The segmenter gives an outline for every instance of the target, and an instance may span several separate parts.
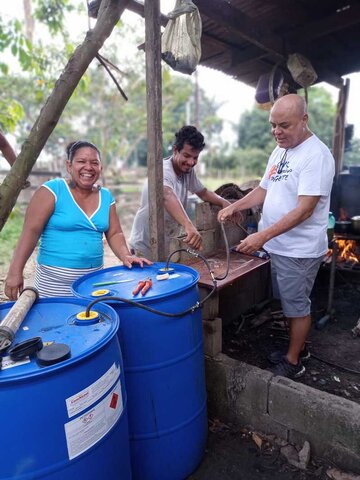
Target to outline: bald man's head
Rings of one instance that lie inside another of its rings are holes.
[[[288,94],[276,100],[271,110],[272,111],[281,109],[291,111],[293,112],[301,117],[305,114],[307,114],[307,105],[304,97],[296,94]]]
[[[274,104],[270,112],[269,120],[272,127],[272,132],[278,145],[283,148],[294,148],[312,135],[307,125],[308,119],[306,102],[304,98],[296,94],[289,94],[279,98]]]

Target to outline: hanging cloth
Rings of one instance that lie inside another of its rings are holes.
[[[196,69],[201,57],[201,40],[202,26],[200,14],[196,5],[190,0],[176,0],[175,9],[168,14],[169,19],[162,36],[162,59],[175,70],[187,74],[192,74]]]

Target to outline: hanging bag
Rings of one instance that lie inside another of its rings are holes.
[[[317,79],[317,75],[312,65],[308,59],[302,55],[297,53],[288,55],[287,66],[289,70],[294,81],[304,88],[306,88],[313,84]]]
[[[317,74],[312,65],[310,61],[304,56],[297,53],[288,55],[287,66],[288,70],[289,70],[294,81],[304,88],[305,96],[306,103],[308,104],[308,87],[314,83],[317,79]]]
[[[190,0],[176,0],[175,9],[168,14],[169,19],[162,36],[162,59],[175,70],[187,74],[192,74],[196,69],[201,57],[201,40],[202,26],[200,14],[196,5]]]

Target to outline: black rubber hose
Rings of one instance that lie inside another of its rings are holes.
[[[133,300],[115,296],[106,296],[100,297],[94,300],[87,306],[85,314],[88,318],[91,307],[97,303],[102,302],[117,301],[129,304],[145,310],[158,315],[174,318],[184,316],[190,313],[194,313],[195,309],[202,308],[203,304],[215,290],[215,288],[213,288],[209,295],[201,302],[196,302],[196,304],[189,308],[181,312],[173,313],[163,312]]]
[[[216,280],[224,280],[228,275],[230,267],[230,250],[224,226],[224,223],[221,223],[221,229],[222,231],[225,244],[226,256],[226,260],[227,264],[226,271],[224,275],[220,277],[215,277]]]
[[[203,305],[217,289],[217,283],[210,266],[206,258],[196,252],[189,249],[178,249],[171,253],[168,257],[165,268],[167,269],[171,258],[176,252],[184,251],[194,256],[201,258],[204,262],[209,270],[213,283],[213,287],[207,296],[201,301],[196,303],[196,304],[182,312],[174,313],[163,312],[133,300],[115,296],[106,296],[100,297],[94,300],[87,306],[85,314],[88,318],[91,307],[95,304],[102,301],[104,302],[117,301],[129,304],[145,310],[155,314],[172,318],[175,318],[187,315],[189,313],[193,313],[196,309],[204,307]]]

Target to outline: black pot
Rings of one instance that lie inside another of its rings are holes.
[[[352,222],[347,220],[342,220],[344,221],[336,221],[335,224],[334,231],[337,233],[350,233],[352,224]]]
[[[360,217],[359,215],[351,218],[352,228],[353,233],[360,235]]]

